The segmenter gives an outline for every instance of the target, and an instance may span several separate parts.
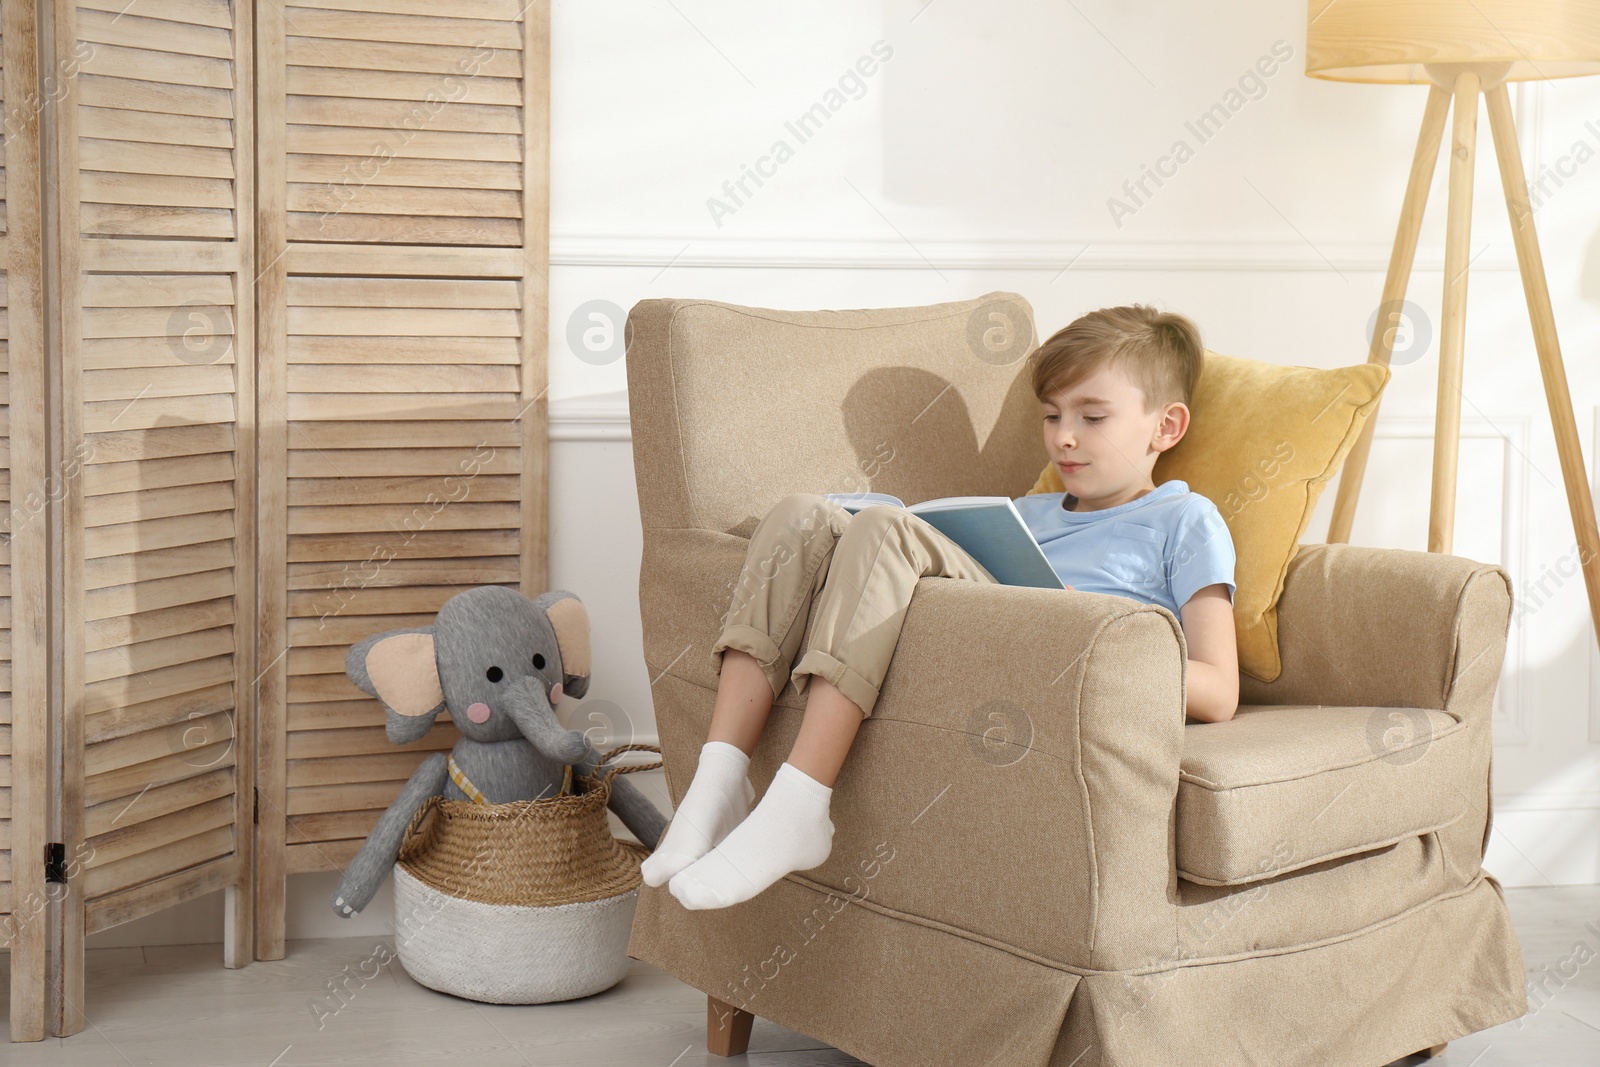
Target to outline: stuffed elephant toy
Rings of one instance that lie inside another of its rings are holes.
[[[347,918],[366,907],[395,863],[407,828],[416,812],[432,796],[494,804],[556,796],[570,764],[574,774],[592,774],[600,757],[582,732],[563,728],[553,709],[563,696],[582,697],[588,688],[590,669],[589,617],[579,598],[564,590],[551,590],[534,599],[500,585],[464,590],[444,603],[431,626],[387,631],[359,641],[346,655],[346,673],[356,686],[384,703],[387,739],[397,745],[417,741],[430,730],[440,709],[447,708],[461,735],[450,754],[433,753],[424,760],[380,819],[344,872],[333,902],[335,913]],[[667,821],[657,807],[622,776],[612,777],[609,806],[646,848],[655,849]]]

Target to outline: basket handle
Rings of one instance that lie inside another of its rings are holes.
[[[420,826],[429,812],[438,806],[444,799],[443,794],[436,794],[429,797],[417,808],[402,835],[401,844],[397,854],[405,852],[413,837],[419,832]]]
[[[614,766],[606,769],[606,773],[600,780],[601,785],[608,789],[615,775],[659,769],[665,764],[659,759],[651,763],[628,766]],[[600,758],[595,765],[596,773],[614,757],[630,750],[650,751],[660,755],[662,751],[658,745],[640,743],[630,743],[613,748]]]
[[[406,847],[420,830],[420,826],[430,812],[446,800],[443,794],[436,794],[427,798],[414,813],[402,835],[400,851],[404,852]],[[612,779],[619,774],[659,769],[665,764],[659,759],[654,762],[630,766],[617,766],[606,768],[606,773],[600,780],[602,787],[609,789]],[[649,751],[661,755],[661,748],[655,744],[631,743],[611,749],[598,760],[594,768],[597,772],[614,757],[631,750]]]

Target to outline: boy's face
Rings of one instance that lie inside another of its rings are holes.
[[[1048,396],[1042,404],[1044,444],[1069,494],[1078,498],[1077,511],[1099,510],[1134,500],[1155,488],[1150,476],[1159,454],[1176,444],[1187,430],[1190,414],[1186,405],[1175,401],[1146,414],[1143,391],[1116,367],[1104,367],[1071,388]]]

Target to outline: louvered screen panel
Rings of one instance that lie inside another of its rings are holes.
[[[45,998],[48,898],[43,859],[47,824],[48,662],[46,614],[49,509],[62,481],[47,479],[45,382],[40,143],[36,9],[33,4],[8,0],[0,5],[0,112],[7,117],[0,145],[0,498],[6,506],[0,522],[0,948],[6,949],[10,967],[9,1039],[38,1041],[45,1036]],[[56,474],[70,479],[79,468],[63,465]]]
[[[548,25],[542,12],[508,0],[473,0],[441,7],[414,0],[319,0],[261,13],[261,241],[266,268],[260,289],[262,364],[262,620],[259,956],[281,958],[286,875],[343,867],[426,753],[451,747],[458,735],[446,719],[421,741],[400,750],[386,740],[381,705],[348,682],[343,661],[351,644],[383,630],[429,624],[445,599],[469,587],[501,583],[534,595],[545,588],[545,364],[547,241]]]
[[[11,919],[17,890],[11,883],[11,744],[11,615],[11,539],[16,531],[16,517],[11,500],[11,331],[2,330],[0,334],[0,500],[6,503],[5,537],[0,540],[0,944],[10,949],[16,925]],[[5,75],[11,65],[5,50],[11,46],[10,26],[0,27],[0,75]],[[10,239],[10,227],[6,226],[6,198],[0,195],[0,234]],[[6,179],[6,144],[0,138],[0,183]],[[10,96],[0,85],[0,110]],[[0,275],[0,283],[10,282],[10,278]],[[10,313],[10,300],[2,303]],[[10,240],[6,240],[6,251],[10,252]],[[10,292],[10,285],[6,285],[6,297]]]
[[[522,245],[524,163],[521,0],[476,0],[447,4],[409,0],[313,0],[286,8],[284,127],[287,160],[286,238],[292,242],[372,242],[461,246]]]
[[[21,927],[14,913],[17,895],[13,880],[13,779],[14,717],[11,681],[12,641],[12,596],[10,586],[15,539],[20,518],[13,500],[13,486],[21,487],[13,476],[10,434],[10,402],[11,370],[9,269],[0,274],[0,292],[3,296],[4,329],[0,329],[0,450],[4,458],[0,470],[0,498],[6,502],[5,538],[0,543],[0,755],[0,947],[11,949]],[[11,81],[11,51],[16,45],[10,24],[0,27],[0,78]],[[0,196],[0,238],[5,239],[5,252],[10,253],[7,196]],[[8,138],[0,139],[0,182],[6,182],[11,165]],[[12,86],[0,83],[0,109],[11,99]],[[9,0],[0,6],[0,16],[9,21],[16,0]]]
[[[252,870],[255,531],[252,46],[250,4],[202,0],[143,0],[135,10],[113,0],[83,0],[56,29],[59,59],[76,46],[82,71],[59,109],[57,134],[61,221],[62,448],[84,456],[84,472],[63,498],[63,831],[86,855],[77,906],[65,911],[63,1033],[81,1029],[81,936],[218,889],[227,889],[226,961],[232,967],[248,961]]]

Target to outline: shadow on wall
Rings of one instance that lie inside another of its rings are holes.
[[[806,473],[817,480],[807,492],[885,492],[910,503],[937,497],[961,495],[1023,495],[1031,488],[1047,461],[1039,426],[1039,406],[1021,361],[986,440],[980,444],[972,415],[959,389],[939,374],[908,366],[877,368],[863,373],[842,401],[839,412],[857,471],[822,461]],[[749,538],[762,516],[750,515],[729,533]],[[761,472],[751,471],[746,476],[762,478]]]
[[[1020,496],[1030,489],[1047,460],[1041,436],[1038,401],[1034,394],[1021,361],[987,438],[980,446],[973,420],[960,392],[937,375],[910,367],[883,368],[865,373],[846,396],[842,410],[846,432],[857,455],[868,455],[884,439],[895,448],[896,460],[885,465],[879,478],[874,479],[869,491],[888,492],[908,502],[953,495],[991,495]],[[922,404],[907,403],[906,397],[928,397]],[[891,421],[883,418],[886,411],[895,413]]]

